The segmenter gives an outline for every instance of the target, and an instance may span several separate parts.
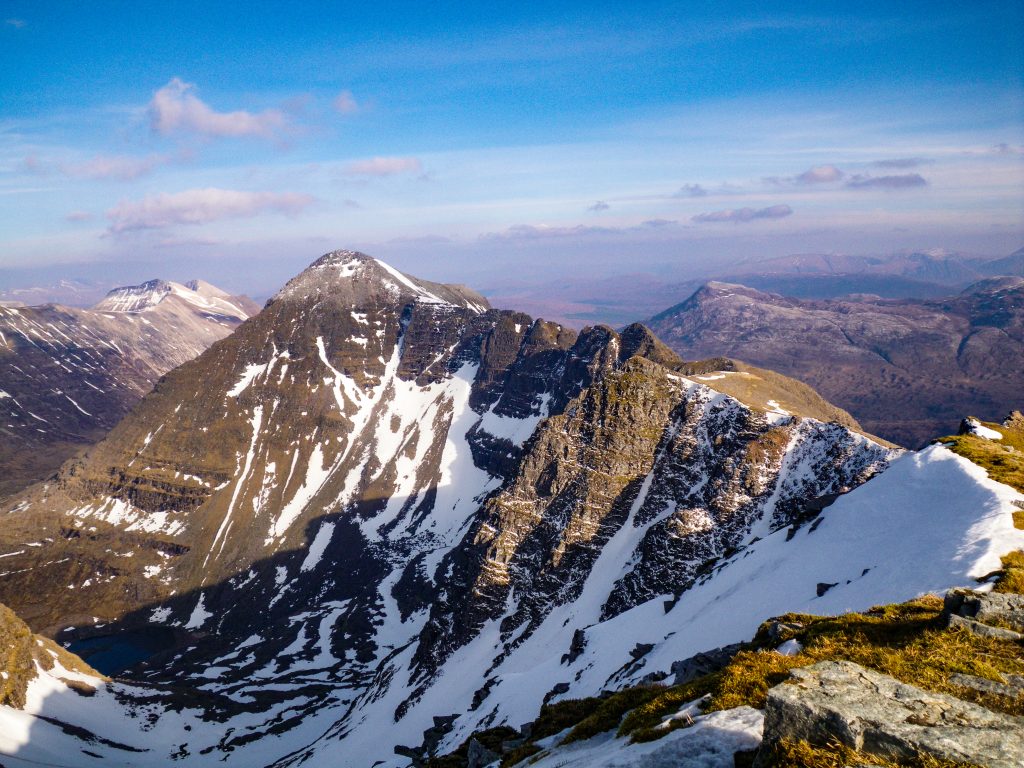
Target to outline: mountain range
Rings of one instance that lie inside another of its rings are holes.
[[[938,299],[954,294],[979,281],[998,276],[1024,276],[1024,247],[1007,256],[991,257],[941,250],[868,255],[810,253],[744,261],[725,266],[712,264],[688,267],[685,279],[670,279],[665,274],[679,274],[680,264],[666,265],[659,273],[600,276],[583,272],[566,277],[537,282],[528,274],[513,274],[492,283],[485,293],[495,305],[535,312],[576,328],[593,323],[606,323],[617,327],[651,316],[679,303],[709,282],[735,283],[766,292],[804,299],[847,299],[864,295],[890,299]]]
[[[38,306],[0,306],[0,495],[6,495],[54,472],[66,460],[107,433],[153,385],[163,374],[198,355],[216,340],[228,335],[238,324],[260,310],[249,298],[233,296],[201,280],[182,284],[157,279],[140,285],[116,288],[90,310],[50,304]]]
[[[652,317],[648,325],[676,352],[690,358],[722,354],[764,366],[806,382],[831,401],[855,415],[868,431],[903,445],[918,447],[939,435],[954,432],[961,415],[970,413],[986,420],[999,420],[1019,402],[1024,372],[1024,277],[1008,277],[983,280],[952,296],[939,299],[802,300],[764,292],[741,285],[716,282],[706,284],[685,301]]]
[[[907,452],[863,430],[858,421],[794,379],[724,357],[685,362],[644,326],[572,328],[491,306],[473,290],[416,279],[362,253],[338,250],[320,258],[229,334],[164,376],[101,441],[55,476],[0,501],[0,598],[37,633],[57,639],[115,682],[58,658],[26,685],[23,707],[0,707],[1,753],[26,761],[65,765],[409,766],[452,751],[480,729],[528,723],[544,705],[667,679],[693,654],[746,640],[768,618],[789,612],[840,613],[974,583],[999,568],[1001,556],[1024,545],[1024,532],[1013,526],[1024,496],[943,445]],[[137,307],[138,296],[114,296],[116,306]]]

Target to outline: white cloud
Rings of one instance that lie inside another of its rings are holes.
[[[195,88],[194,84],[184,82],[178,78],[173,78],[169,83],[155,92],[148,106],[152,128],[158,133],[166,135],[181,131],[216,137],[254,137],[272,138],[288,127],[287,119],[280,110],[268,109],[256,114],[242,110],[230,112],[217,112],[197,97],[193,92]]]
[[[416,157],[375,157],[370,159],[350,163],[344,168],[344,172],[349,175],[382,176],[396,175],[402,173],[416,173],[422,171],[422,162]]]
[[[266,212],[297,214],[313,201],[311,196],[295,193],[256,192],[208,188],[188,190],[173,194],[163,193],[149,196],[137,201],[123,201],[105,213],[111,223],[108,231],[114,234],[133,230],[161,228],[178,224],[203,224],[226,218],[250,217]]]
[[[760,219],[778,219],[786,217],[793,213],[793,209],[787,205],[775,205],[766,208],[756,209],[747,207],[702,213],[692,217],[693,222],[704,223],[730,222],[742,223]]]
[[[567,226],[519,224],[513,225],[502,231],[481,234],[479,239],[494,241],[533,241],[555,239],[618,237],[635,233],[651,233],[660,230],[672,231],[679,222],[673,220],[657,218],[642,221],[638,224],[622,226],[604,226],[582,225]]]
[[[607,210],[611,207],[607,202],[598,200],[592,205],[587,208],[587,210],[597,212]]]
[[[5,20],[5,24],[12,27],[16,29],[22,29],[26,27],[27,23],[25,20],[17,18],[9,18]]]
[[[360,106],[355,99],[351,91],[347,90],[343,90],[335,97],[332,103],[335,110],[341,114],[346,115],[354,114],[360,111]]]
[[[76,210],[77,211],[72,211],[65,215],[65,220],[71,222],[81,222],[90,221],[94,215],[86,211]]]

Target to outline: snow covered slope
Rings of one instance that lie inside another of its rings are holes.
[[[704,649],[749,637],[762,619],[788,611],[840,612],[962,584],[998,566],[998,554],[1024,544],[1011,522],[1015,493],[941,447],[905,454],[873,441],[852,427],[784,409],[786,382],[748,368],[743,390],[758,394],[749,405],[714,388],[731,373],[682,363],[642,327],[585,329],[582,334],[517,313],[492,310],[471,290],[413,279],[363,254],[340,250],[325,256],[288,284],[258,316],[196,359],[169,374],[84,461],[0,508],[0,595],[34,624],[73,639],[159,631],[172,638],[165,651],[131,671],[135,684],[110,684],[100,720],[57,691],[40,704],[39,715],[75,725],[122,745],[88,744],[44,719],[14,755],[93,765],[83,748],[117,765],[163,765],[174,755],[192,765],[404,766],[426,750],[447,751],[478,728],[530,721],[545,698],[587,695],[669,673],[672,662]]]
[[[0,498],[56,470],[62,462],[107,432],[164,373],[191,359],[259,310],[249,299],[229,295],[211,285],[194,281],[194,287],[162,281],[151,281],[142,285],[115,289],[91,310],[48,305],[33,307],[0,307]]]

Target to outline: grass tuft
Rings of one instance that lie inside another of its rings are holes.
[[[684,721],[673,721],[669,726],[662,728],[657,727],[666,717],[676,713],[683,705],[716,691],[722,673],[711,673],[684,684],[667,688],[657,691],[654,697],[629,712],[619,727],[618,736],[631,735],[634,742],[655,740],[676,729],[685,725]]]
[[[626,713],[649,702],[659,695],[661,688],[644,686],[624,689],[603,700],[598,708],[574,727],[560,743],[565,744],[588,739],[600,733],[617,728]]]
[[[1017,550],[1007,554],[1001,558],[1002,568],[992,590],[997,592],[1012,593],[1024,593],[1024,550]]]
[[[781,741],[769,754],[760,756],[762,768],[841,768],[868,765],[883,768],[978,768],[975,764],[942,760],[923,754],[897,761],[876,755],[866,757],[843,744],[836,742],[824,747],[813,746],[803,741]]]
[[[1012,512],[1014,527],[1021,530],[1024,530],[1024,509],[1020,509]]]

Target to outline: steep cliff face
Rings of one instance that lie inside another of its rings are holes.
[[[250,299],[232,296],[201,280],[183,284],[155,280],[141,285],[117,288],[90,310],[49,305],[33,307],[0,307],[0,496],[8,495],[56,471],[63,462],[97,440],[113,427],[164,373],[195,357],[215,341],[225,336],[258,309]]]
[[[2,507],[0,594],[34,625],[73,639],[163,631],[168,648],[131,673],[148,687],[124,695],[160,710],[165,743],[197,765],[225,760],[240,765],[406,765],[410,756],[483,725],[525,719],[547,695],[574,695],[668,671],[673,659],[746,635],[766,613],[800,609],[819,581],[834,586],[823,601],[878,602],[902,594],[889,569],[844,561],[841,580],[818,558],[761,607],[751,604],[749,589],[809,553],[807,541],[840,541],[857,527],[846,500],[873,486],[899,452],[856,431],[856,422],[782,377],[725,361],[686,365],[639,325],[618,334],[603,326],[576,332],[517,313],[493,310],[470,290],[413,279],[363,254],[341,251],[326,255],[282,289],[259,315],[165,378],[108,437],[53,481],[7,500]],[[987,565],[991,551],[947,563],[950,545],[932,547],[935,589]],[[953,515],[960,526],[1009,502],[980,488]],[[728,613],[732,593],[743,595],[733,614],[705,625],[697,607],[706,598]],[[164,742],[149,735],[150,752],[135,764],[159,764]],[[112,714],[120,742],[137,743],[142,736]],[[184,688],[192,695],[184,711],[159,691]],[[715,590],[753,564],[757,569],[724,592]],[[904,502],[881,494],[871,509]],[[865,539],[890,535],[875,521]],[[943,463],[936,473],[960,471]]]

